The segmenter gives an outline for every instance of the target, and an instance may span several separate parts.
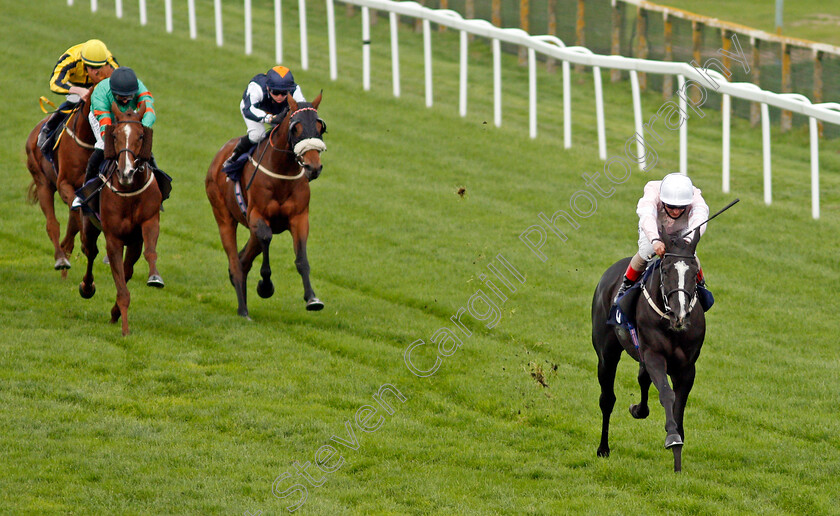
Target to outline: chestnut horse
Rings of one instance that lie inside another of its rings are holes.
[[[86,165],[94,147],[95,139],[88,120],[90,109],[90,95],[86,95],[82,105],[70,114],[53,154],[55,167],[43,154],[37,143],[38,135],[47,118],[38,123],[30,133],[26,141],[27,167],[33,179],[29,188],[28,199],[33,203],[37,200],[47,220],[46,230],[54,246],[55,270],[62,270],[62,276],[66,277],[70,264],[68,257],[73,252],[75,236],[81,228],[80,212],[70,210],[64,239],[59,244],[60,226],[55,214],[54,195],[57,190],[62,200],[69,206],[74,198],[76,189],[82,186]]]
[[[663,236],[666,252],[658,265],[642,284],[642,295],[630,310],[638,335],[638,348],[632,341],[632,337],[626,329],[607,325],[608,314],[630,259],[626,258],[612,265],[603,275],[595,291],[592,306],[592,342],[598,357],[598,377],[601,389],[600,404],[602,415],[602,434],[597,456],[608,457],[610,453],[608,437],[610,416],[615,403],[614,382],[618,363],[623,350],[640,364],[638,379],[641,389],[640,404],[630,406],[630,414],[639,420],[648,416],[648,391],[652,381],[659,392],[659,399],[665,411],[666,449],[671,449],[674,457],[674,471],[681,471],[681,453],[684,442],[683,418],[687,400],[695,379],[695,363],[699,356],[705,335],[705,316],[697,297],[696,278],[699,266],[695,256],[695,250],[700,237],[698,227],[690,244],[685,244],[682,238]],[[667,382],[670,376],[673,387]]]
[[[106,159],[113,160],[108,167],[109,171],[100,194],[100,210],[101,230],[105,235],[107,255],[117,291],[116,301],[111,310],[111,323],[122,318],[122,333],[125,337],[129,332],[127,313],[130,302],[130,295],[126,283],[133,277],[134,266],[145,246],[144,256],[149,265],[149,275],[147,285],[160,288],[165,285],[156,267],[157,254],[156,248],[159,231],[160,210],[162,195],[150,165],[153,130],[140,124],[146,108],[145,103],[141,101],[137,111],[120,112],[116,104],[112,104],[111,110],[115,118],[113,125],[106,127],[104,137]],[[96,291],[92,269],[98,252],[97,241],[100,231],[94,215],[84,217],[82,232],[82,246],[88,261],[86,273],[79,287],[82,298],[91,298]]]
[[[296,267],[302,279],[307,310],[321,310],[324,305],[316,296],[310,284],[306,245],[309,229],[310,179],[315,179],[321,172],[320,152],[326,149],[322,137],[327,125],[318,117],[317,110],[322,98],[320,94],[312,103],[298,102],[288,95],[289,110],[282,122],[274,127],[269,134],[257,147],[242,172],[240,193],[236,191],[236,182],[230,181],[222,170],[223,162],[232,152],[238,139],[231,139],[219,150],[209,168],[205,182],[206,190],[219,230],[223,246],[228,258],[229,276],[237,295],[239,315],[249,319],[246,297],[246,278],[256,257],[262,252],[263,258],[257,292],[263,299],[273,295],[274,287],[270,278],[269,246],[273,235],[289,229],[293,243]],[[240,224],[250,229],[250,238],[241,251],[237,253],[237,229]]]

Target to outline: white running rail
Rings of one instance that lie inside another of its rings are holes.
[[[362,8],[363,88],[370,89],[370,8],[389,13],[392,60],[393,95],[400,97],[400,66],[398,52],[398,16],[422,19],[425,76],[425,102],[430,108],[433,104],[432,57],[432,23],[460,31],[460,64],[459,115],[467,116],[468,34],[490,39],[493,52],[494,122],[497,127],[502,124],[501,65],[501,42],[508,43],[527,49],[529,72],[529,133],[532,139],[537,137],[537,81],[536,72],[537,54],[562,61],[564,132],[564,148],[571,148],[571,94],[570,63],[592,67],[593,74],[599,158],[607,160],[601,68],[629,71],[636,133],[643,139],[643,121],[638,80],[638,72],[677,76],[680,87],[688,80],[709,82],[703,75],[711,76],[719,86],[715,91],[722,95],[722,192],[730,191],[730,124],[731,97],[761,103],[764,195],[764,202],[769,205],[772,200],[772,188],[769,105],[809,117],[811,170],[812,216],[816,220],[820,216],[819,193],[819,138],[817,121],[840,125],[840,103],[833,102],[814,104],[805,96],[791,93],[780,93],[764,90],[751,83],[730,82],[717,70],[696,68],[687,63],[648,60],[614,55],[599,55],[583,47],[566,45],[555,36],[543,35],[533,36],[518,28],[498,28],[485,20],[464,18],[457,12],[445,9],[431,9],[412,1],[374,0],[337,0],[344,3],[358,6]],[[338,76],[334,0],[326,0],[330,78],[335,81]],[[298,0],[301,48],[301,67],[308,70],[306,0]],[[282,62],[281,0],[274,0],[275,16],[275,61]],[[687,117],[680,126],[680,173],[687,174]],[[220,47],[223,43],[221,0],[214,0],[216,42]],[[188,0],[190,38],[197,38],[194,0]],[[251,53],[251,22],[246,18],[245,53]],[[171,32],[171,0],[166,1],[167,30]],[[146,22],[145,0],[139,0],[141,8],[141,24]],[[686,114],[685,96],[679,98],[680,109]],[[244,0],[246,16],[250,18],[250,0]],[[643,156],[643,143],[637,140],[637,152]],[[97,11],[97,0],[91,0],[91,11]],[[646,162],[641,159],[640,168],[645,168]],[[67,0],[68,5],[73,5],[74,0]]]

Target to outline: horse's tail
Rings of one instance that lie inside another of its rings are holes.
[[[37,184],[34,179],[33,179],[28,188],[27,197],[27,204],[34,204],[38,201],[37,194]]]

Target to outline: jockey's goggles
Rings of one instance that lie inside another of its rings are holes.
[[[275,89],[270,90],[270,92],[271,94],[276,96],[279,95],[288,95],[289,92],[285,90]]]
[[[664,204],[665,207],[672,210],[682,210],[686,209],[687,206],[678,206],[674,205]]]

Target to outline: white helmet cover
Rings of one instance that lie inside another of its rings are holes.
[[[665,176],[662,181],[660,187],[660,199],[663,204],[674,206],[687,206],[693,201],[694,193],[694,188],[690,178],[679,173],[672,173]]]

